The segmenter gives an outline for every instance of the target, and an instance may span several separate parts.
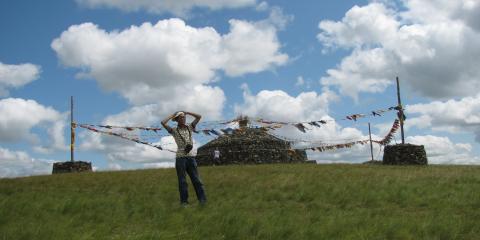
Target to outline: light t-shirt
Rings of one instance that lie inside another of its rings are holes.
[[[220,156],[220,151],[219,150],[215,150],[214,153],[214,158],[219,158]]]

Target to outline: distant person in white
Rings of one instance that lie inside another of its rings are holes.
[[[220,164],[220,150],[219,152],[218,148],[214,150],[214,164]]]

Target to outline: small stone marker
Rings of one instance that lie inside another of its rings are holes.
[[[73,161],[68,161],[66,162],[58,162],[53,164],[53,167],[52,174],[64,173],[83,172],[92,172],[92,167],[90,162],[77,161],[71,162]]]

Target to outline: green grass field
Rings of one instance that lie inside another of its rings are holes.
[[[273,164],[273,165],[209,167],[201,167],[199,171],[205,184],[209,203],[203,207],[198,205],[189,181],[191,205],[187,208],[180,208],[178,198],[177,180],[174,169],[167,169],[52,175],[0,180],[0,239],[261,239],[480,239],[480,167],[462,166],[395,167],[391,166],[360,165]]]

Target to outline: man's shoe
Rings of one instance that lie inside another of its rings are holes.
[[[187,208],[189,204],[187,203],[181,203],[181,207],[186,208]]]

